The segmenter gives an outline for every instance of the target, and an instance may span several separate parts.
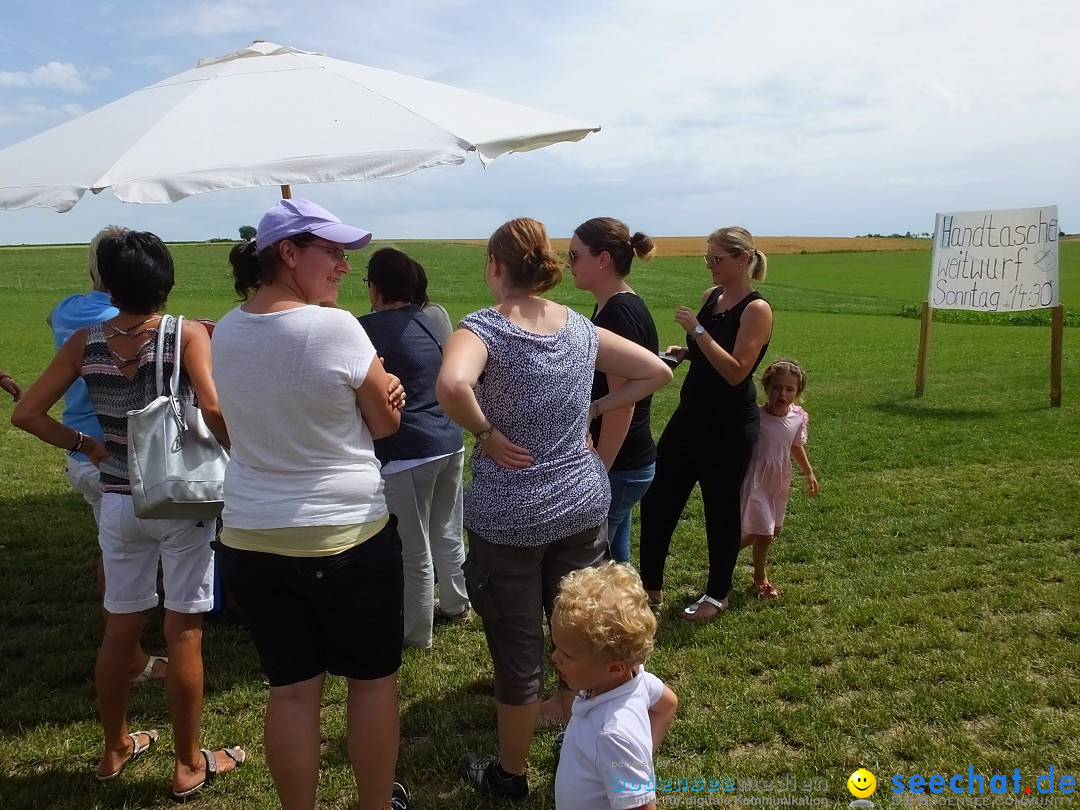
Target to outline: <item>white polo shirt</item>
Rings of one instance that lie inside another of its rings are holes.
[[[592,698],[576,697],[572,709],[572,716],[565,732],[555,783],[556,810],[594,810],[607,806],[617,810],[639,807],[656,801],[656,780],[652,758],[652,736],[648,710],[662,697],[664,686],[659,679],[640,668],[638,674],[625,684]]]

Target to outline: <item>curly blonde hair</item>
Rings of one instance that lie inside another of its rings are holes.
[[[657,621],[648,603],[648,598],[638,574],[628,565],[610,562],[597,567],[572,572],[562,578],[551,621],[581,634],[598,660],[606,662],[621,660],[631,667],[642,664],[653,650]]]

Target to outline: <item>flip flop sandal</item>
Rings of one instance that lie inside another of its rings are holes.
[[[215,753],[208,749],[200,749],[206,765],[205,774],[203,780],[191,788],[181,791],[173,789],[172,794],[174,800],[182,802],[213,783],[218,773],[217,769]],[[236,768],[240,767],[246,759],[246,752],[234,746],[221,749],[223,753],[236,763]]]
[[[154,680],[163,680],[164,676],[155,679],[152,675],[155,662],[160,661],[167,665],[168,661],[168,657],[150,655],[146,665],[142,672],[138,674],[131,679],[131,685],[142,685]]]
[[[727,610],[727,604],[722,600],[717,600],[704,593],[697,601],[683,609],[684,618],[690,621],[708,621],[715,618]],[[717,608],[717,612],[711,616],[705,617],[697,617],[699,608],[706,603],[711,604]]]
[[[127,766],[143,754],[150,750],[158,740],[158,732],[155,730],[139,731],[127,734],[133,743],[133,748],[132,752],[112,774],[103,775],[95,771],[95,776],[98,781],[102,783],[110,781],[119,776]],[[144,735],[148,738],[149,742],[144,745],[140,744],[140,735]]]

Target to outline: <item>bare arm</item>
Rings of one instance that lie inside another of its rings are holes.
[[[82,441],[79,451],[88,457],[94,464],[100,464],[107,454],[103,443],[61,423],[49,415],[50,408],[57,403],[81,372],[81,362],[88,330],[80,329],[65,342],[46,369],[17,403],[11,417],[12,425],[34,435],[51,445],[68,450],[74,449]]]
[[[761,298],[749,303],[743,311],[734,348],[730,353],[724,349],[706,332],[695,337],[697,344],[711,364],[730,385],[737,385],[747,378],[752,371],[763,346],[771,334],[773,318],[771,307]],[[695,313],[687,307],[679,307],[674,318],[689,334],[700,324]]]
[[[659,700],[651,706],[648,711],[652,736],[652,749],[655,756],[673,721],[678,707],[678,698],[670,687],[664,685],[663,693]]]
[[[473,435],[482,435],[491,429],[487,438],[480,442],[482,452],[493,459],[499,466],[512,469],[528,467],[532,464],[532,456],[529,451],[510,442],[497,426],[492,425],[479,406],[474,389],[488,361],[487,348],[475,334],[466,329],[457,329],[444,346],[443,360],[436,386],[437,399],[448,416]]]
[[[808,491],[811,496],[816,496],[819,492],[819,485],[810,463],[804,445],[792,445],[791,451],[791,455],[802,471],[807,482]]]
[[[210,337],[206,327],[198,321],[186,319],[181,332],[181,364],[189,378],[198,400],[199,408],[207,425],[223,446],[230,447],[228,431],[219,404],[216,388],[212,376],[212,367]]]
[[[667,384],[672,378],[672,372],[658,356],[641,346],[602,328],[597,328],[599,344],[596,362],[596,371],[625,379],[624,383],[592,403],[590,407],[590,418],[628,407]]]
[[[603,462],[606,469],[610,470],[619,451],[627,435],[634,414],[634,405],[607,412],[602,418],[599,437],[595,449]],[[609,392],[616,390],[626,382],[625,378],[607,375],[607,383]]]
[[[23,393],[21,388],[10,375],[0,367],[0,388],[9,393],[15,402],[18,403]]]
[[[400,409],[391,398],[395,389],[394,382],[386,371],[380,358],[374,357],[361,386],[355,390],[357,403],[365,423],[374,439],[380,439],[392,435],[399,429],[401,420]]]

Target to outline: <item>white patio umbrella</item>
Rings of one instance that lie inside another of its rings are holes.
[[[429,81],[263,41],[235,53],[200,61],[198,67],[141,90],[0,151],[0,209],[47,207],[61,212],[70,210],[88,190],[96,194],[109,187],[124,202],[167,203],[212,190],[281,184],[283,196],[290,196],[288,185],[397,176],[436,165],[463,163],[469,151],[475,151],[485,166],[501,154],[531,150],[559,142],[580,140],[601,127]]]

